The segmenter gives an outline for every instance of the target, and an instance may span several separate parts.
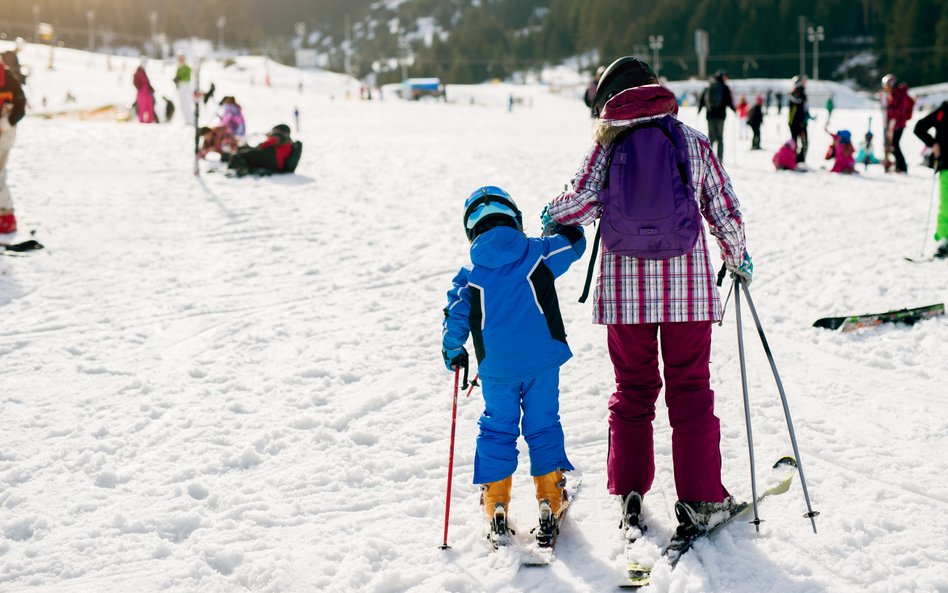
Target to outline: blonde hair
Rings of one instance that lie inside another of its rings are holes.
[[[595,141],[604,147],[607,147],[613,143],[616,138],[627,126],[616,126],[610,125],[601,120],[595,126],[593,134]]]

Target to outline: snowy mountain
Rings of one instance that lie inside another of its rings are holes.
[[[0,591],[48,593],[203,592],[614,592],[624,564],[616,501],[605,492],[606,404],[615,385],[602,328],[590,324],[591,309],[578,303],[586,258],[557,283],[562,312],[574,357],[561,371],[561,413],[569,456],[585,477],[548,568],[521,568],[516,548],[489,556],[472,471],[481,393],[460,399],[448,552],[441,550],[453,386],[440,358],[442,308],[453,274],[469,258],[460,209],[470,190],[491,182],[507,189],[523,209],[528,233],[538,234],[540,209],[571,179],[590,143],[589,113],[577,98],[538,86],[475,85],[448,90],[451,103],[360,100],[352,80],[322,72],[301,72],[249,57],[230,67],[208,63],[203,78],[243,104],[251,133],[258,134],[300,110],[304,154],[296,176],[231,179],[205,165],[201,178],[191,175],[193,130],[180,123],[145,125],[77,117],[86,108],[131,103],[131,62],[57,49],[54,71],[46,69],[49,48],[29,47],[22,59],[34,72],[27,89],[34,110],[20,125],[8,172],[21,231],[0,241],[22,241],[34,230],[47,249],[0,262]],[[786,113],[766,115],[762,152],[751,152],[734,118],[727,119],[725,164],[740,198],[756,272],[752,292],[788,394],[820,532],[812,534],[798,480],[788,493],[761,504],[762,529],[738,522],[686,555],[674,572],[657,568],[649,592],[695,593],[948,591],[948,403],[945,399],[948,318],[842,334],[810,327],[820,317],[946,302],[945,262],[910,264],[902,256],[933,250],[926,228],[933,189],[931,171],[918,165],[921,143],[906,135],[909,175],[885,175],[878,167],[847,177],[823,170],[825,111],[815,108],[808,173],[775,173],[769,156],[787,138]],[[741,500],[750,494],[733,299],[722,327],[715,327],[711,376],[721,422],[725,485]],[[751,326],[744,328],[760,484],[767,484],[769,463],[790,452],[784,415],[769,367]],[[645,502],[654,541],[667,540],[674,527],[670,432],[662,403],[655,425],[657,479]],[[535,519],[525,447],[521,447],[511,512],[519,537],[526,539]],[[848,128],[859,138],[875,108],[834,111],[830,129]],[[170,93],[171,65],[147,65],[160,94]],[[685,106],[681,119],[703,131],[704,120]],[[525,99],[508,112],[506,99],[512,91]]]

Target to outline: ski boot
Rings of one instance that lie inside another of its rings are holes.
[[[509,504],[512,481],[512,475],[502,480],[481,485],[481,496],[480,503],[490,524],[488,539],[494,549],[507,545],[513,532],[508,526],[507,515],[507,509]]]
[[[559,531],[559,518],[568,505],[568,501],[565,486],[565,477],[562,470],[555,470],[545,475],[534,477],[536,492],[539,508],[539,523],[535,531],[538,548],[548,548],[552,547]]]
[[[634,491],[624,495],[620,495],[620,500],[622,516],[619,527],[622,529],[627,541],[631,543],[644,534],[647,530],[647,526],[642,516],[642,507],[643,499],[642,495]]]
[[[944,240],[938,248],[934,254],[934,258],[939,259],[948,259],[948,240]]]
[[[714,527],[726,521],[744,509],[747,505],[739,503],[731,496],[727,496],[723,502],[688,502],[678,501],[675,505],[675,513],[679,523],[675,533],[667,549],[666,555],[671,563],[676,563],[679,557],[691,548],[695,540],[711,531]]]

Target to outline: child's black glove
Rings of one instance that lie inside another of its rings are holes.
[[[442,350],[443,359],[446,367],[449,371],[455,368],[467,368],[469,363],[469,355],[465,348],[462,346],[458,348],[449,350]]]

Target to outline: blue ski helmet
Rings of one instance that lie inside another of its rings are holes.
[[[473,191],[465,202],[465,206],[463,222],[468,240],[473,241],[477,235],[495,226],[512,226],[522,231],[522,214],[516,204],[507,192],[496,186],[484,186]],[[481,224],[489,221],[493,223],[489,225]]]
[[[839,130],[838,135],[840,141],[846,143],[851,142],[851,135],[850,131],[846,130]]]

